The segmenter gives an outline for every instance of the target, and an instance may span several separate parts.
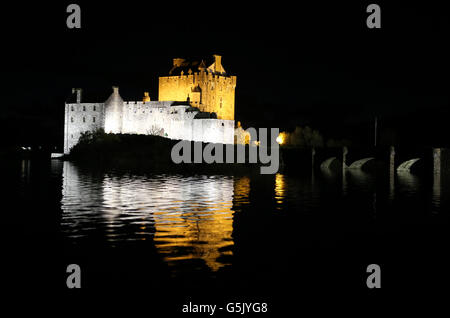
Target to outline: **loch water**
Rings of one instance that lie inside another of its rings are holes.
[[[51,160],[40,161],[22,160],[3,166],[3,214],[5,233],[9,236],[8,258],[13,269],[10,279],[23,287],[29,282],[27,271],[31,268],[42,271],[57,290],[65,290],[65,265],[79,264],[83,271],[83,288],[90,290],[113,290],[119,293],[140,290],[185,294],[208,293],[276,296],[290,290],[304,291],[337,290],[366,291],[366,269],[369,264],[379,264],[383,270],[383,288],[401,292],[419,287],[434,291],[449,280],[443,275],[448,269],[449,184],[446,177],[429,174],[348,171],[343,174],[317,170],[303,175],[290,175],[282,172],[274,175],[244,174],[235,175],[165,174],[138,172],[101,171],[79,166],[69,161]]]

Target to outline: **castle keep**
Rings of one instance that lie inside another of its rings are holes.
[[[212,113],[217,113],[217,119],[234,120],[234,106],[235,96],[236,76],[227,76],[224,68],[221,63],[221,56],[214,54],[214,62],[207,68],[204,61],[199,61],[189,62],[180,58],[173,59],[173,66],[169,73],[170,76],[159,78],[159,101],[179,101],[190,100],[192,106],[198,107],[200,111]]]
[[[234,95],[236,83],[236,76],[227,76],[222,64],[220,56],[214,54],[214,61],[208,68],[203,60],[199,62],[189,62],[180,58],[175,58],[168,76],[159,78],[159,101],[151,101],[147,91],[141,101],[124,101],[120,95],[118,87],[114,87],[111,96],[103,103],[83,102],[82,89],[73,89],[72,94],[65,105],[64,153],[68,154],[70,150],[78,141],[81,133],[102,128],[108,133],[120,133],[157,135],[173,139],[231,144],[234,140]]]

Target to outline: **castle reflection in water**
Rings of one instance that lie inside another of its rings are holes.
[[[380,177],[361,171],[350,171],[340,174],[327,174],[320,172],[303,178],[282,174],[271,176],[184,175],[160,174],[119,174],[110,172],[96,173],[91,169],[85,170],[69,162],[51,162],[55,171],[63,171],[63,185],[61,231],[65,242],[95,250],[95,244],[110,247],[121,247],[140,243],[138,251],[146,252],[149,245],[171,268],[201,269],[207,267],[213,272],[230,265],[234,266],[233,259],[241,258],[263,240],[271,239],[274,246],[286,246],[285,234],[289,233],[296,238],[287,240],[294,243],[302,233],[301,228],[308,231],[312,215],[319,224],[326,224],[336,216],[353,217],[342,223],[355,222],[358,227],[365,228],[380,215],[394,222],[405,221],[412,217],[426,217],[428,211],[421,211],[420,206],[438,216],[448,203],[444,199],[449,196],[448,190],[440,176],[434,176],[431,185],[428,179],[408,173],[392,173]],[[326,227],[319,226],[313,237],[329,237]],[[28,166],[23,166],[24,176]]]
[[[218,176],[146,175],[126,175],[102,174],[96,175],[82,170],[70,162],[63,162],[62,231],[69,241],[75,242],[101,237],[110,245],[133,241],[153,240],[158,253],[170,264],[191,259],[202,259],[210,269],[214,271],[227,264],[227,256],[232,255],[233,240],[232,236],[233,226],[233,198],[236,205],[247,200],[251,181],[246,177]]]

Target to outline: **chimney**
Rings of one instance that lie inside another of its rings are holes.
[[[214,63],[215,71],[221,73],[222,73],[222,56],[216,54],[212,55],[214,56]]]
[[[213,55],[215,60],[214,65],[214,71],[215,73],[224,74],[225,72],[225,71],[221,63],[221,58],[223,58],[219,55],[215,54]]]
[[[213,54],[215,55],[213,55],[215,59],[215,64],[217,70],[218,66],[221,66],[221,56],[219,55]]]
[[[76,91],[76,101],[78,104],[81,103],[82,91],[82,89],[80,88],[72,88],[72,93],[75,93]]]

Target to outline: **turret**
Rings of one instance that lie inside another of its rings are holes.
[[[105,103],[105,132],[110,133],[121,133],[122,131],[123,102],[123,100],[119,93],[119,87],[113,85],[113,92],[110,96]]]

